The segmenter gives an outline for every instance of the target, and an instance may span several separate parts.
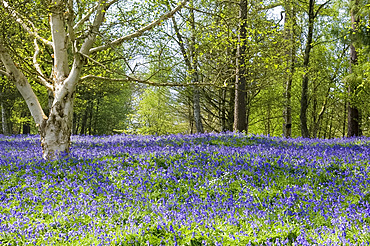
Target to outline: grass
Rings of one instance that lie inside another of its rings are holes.
[[[37,136],[24,136],[0,137],[0,244],[5,245],[255,245],[367,245],[370,240],[370,186],[369,169],[370,139],[364,138],[322,140],[290,139],[261,136],[246,136],[242,134],[227,133],[223,134],[181,135],[154,137],[116,135],[112,136],[74,136],[70,158],[48,163],[40,159],[41,151]]]

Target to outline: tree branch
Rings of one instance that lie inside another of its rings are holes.
[[[175,31],[178,41],[179,42],[177,42],[179,46],[185,62],[187,66],[189,71],[191,71],[193,69],[189,58],[185,48],[183,38],[179,30],[175,17],[172,17],[172,20]]]
[[[89,54],[91,50],[90,50],[94,43],[98,32],[101,25],[104,20],[105,13],[107,9],[110,5],[103,4],[104,1],[99,1],[97,10],[96,11],[96,15],[95,17],[92,25],[83,44],[82,45],[79,53],[82,54]]]
[[[104,19],[105,14],[110,5],[117,1],[113,0],[107,3],[106,4],[104,0],[100,0],[98,6],[94,20],[92,26],[87,34],[86,38],[81,46],[80,51],[76,51],[74,54],[74,59],[71,71],[68,76],[65,80],[62,87],[60,91],[55,97],[62,98],[69,92],[73,92],[79,80],[85,61],[81,57],[89,57],[86,55],[89,51],[94,43],[99,29]]]
[[[322,8],[326,5],[332,1],[330,0],[327,1],[319,6],[319,7],[314,15],[314,18],[316,18]]]
[[[47,118],[43,111],[41,106],[25,75],[18,69],[10,56],[7,52],[5,47],[3,45],[0,39],[0,59],[5,67],[7,71],[6,73],[11,76],[7,77],[13,81],[23,98],[24,98],[34,120],[37,125],[41,125],[43,121]]]
[[[54,64],[53,68],[54,72],[53,77],[54,75],[54,84],[56,90],[58,86],[62,85],[65,79],[69,73],[69,69],[67,47],[67,38],[65,28],[65,20],[63,11],[64,7],[63,0],[56,0],[52,1],[52,5],[50,8],[50,24],[52,37],[54,56]]]
[[[114,78],[104,77],[92,75],[88,75],[81,77],[80,81],[91,79],[101,80],[114,81],[131,82],[135,82],[143,84],[145,84],[153,86],[160,86],[164,87],[165,86],[174,87],[178,87],[195,86],[193,85],[200,86],[211,86],[220,87],[222,86],[217,86],[211,83],[202,83],[198,82],[188,83],[160,83],[148,80],[144,80],[131,76],[127,75],[123,75],[127,77],[125,78]]]
[[[36,37],[34,40],[34,42],[35,52],[33,58],[33,64],[38,74],[38,78],[42,81],[41,82],[48,90],[53,91],[53,85],[48,82],[45,78],[44,74],[43,74],[40,66],[37,60],[37,56],[39,55],[40,51],[37,41]]]
[[[138,83],[156,86],[172,86],[176,87],[187,86],[192,86],[196,85],[201,86],[212,86],[220,88],[226,87],[224,86],[220,86],[210,83],[203,83],[197,82],[182,84],[184,83],[160,83],[151,81],[148,79],[143,80],[126,74],[119,71],[109,69],[108,67],[103,64],[84,54],[80,53],[82,56],[96,64],[104,68],[107,72],[119,74],[124,76],[127,78],[111,78],[92,75],[88,75],[81,77],[80,81],[81,80],[94,79],[104,80],[117,81],[133,81]]]
[[[7,73],[6,71],[0,70],[0,74],[5,76],[9,78],[11,78],[11,74]]]
[[[260,11],[269,10],[282,5],[284,4],[281,2],[273,2],[275,3],[271,3],[271,4],[259,7],[257,7],[257,11]]]
[[[97,9],[99,5],[99,3],[98,3],[86,13],[87,14],[83,16],[73,27],[73,29],[76,29],[83,25]]]
[[[20,14],[11,7],[9,3],[3,0],[2,1],[3,5],[9,14],[12,16],[14,20],[20,24],[23,28],[30,36],[35,38],[42,42],[46,45],[50,47],[53,47],[52,42],[46,39],[41,37],[37,32],[37,30],[33,23],[29,20]],[[24,21],[25,20],[32,28],[32,29],[29,27],[27,25]]]
[[[186,4],[188,0],[183,0],[183,1],[179,3],[179,5],[172,10],[162,15],[161,17],[147,25],[143,27],[131,34],[122,37],[115,40],[104,45],[100,46],[90,49],[90,53],[108,49],[108,48],[113,46],[117,46],[121,44],[125,41],[141,36],[143,33],[150,30],[156,26],[158,26],[161,22],[170,18]]]
[[[67,23],[68,31],[68,35],[70,40],[72,44],[72,51],[73,55],[77,50],[77,47],[75,31],[73,25],[72,27],[72,23],[75,17],[75,14],[73,8],[73,0],[68,0],[68,13],[66,21]]]

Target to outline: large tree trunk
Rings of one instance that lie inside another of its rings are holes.
[[[314,27],[315,11],[314,13],[315,0],[310,0],[309,3],[309,13],[308,30],[307,41],[304,54],[304,60],[303,64],[304,68],[304,73],[302,81],[301,104],[300,114],[301,132],[302,137],[306,138],[310,137],[309,134],[307,122],[308,97],[308,85],[309,79],[308,75],[310,55],[310,52],[312,48],[313,32]]]
[[[245,66],[246,43],[247,29],[247,15],[248,9],[247,4],[247,0],[241,0],[239,13],[240,23],[238,37],[238,41],[236,59],[236,70],[235,93],[234,118],[234,124],[233,131],[247,131],[246,116],[246,101],[247,93],[246,89]]]
[[[58,158],[69,153],[70,143],[70,137],[72,132],[73,110],[73,103],[74,99],[72,94],[68,94],[60,101],[54,101],[53,106],[51,107],[49,116],[47,120],[44,120],[40,127],[41,144],[43,151],[43,155],[44,159],[53,159]]]
[[[361,135],[360,134],[360,114],[359,110],[356,105],[352,102],[351,98],[355,92],[356,87],[356,79],[351,80],[353,81],[349,81],[348,90],[349,99],[348,104],[348,120],[347,137],[357,136]],[[349,72],[354,73],[353,67],[357,65],[358,61],[358,56],[357,51],[354,45],[355,40],[352,41],[350,48],[350,63]],[[359,22],[359,18],[357,16],[358,0],[356,0],[352,8],[351,15],[352,31],[354,34],[357,30],[357,27]],[[351,76],[354,78],[357,76]]]

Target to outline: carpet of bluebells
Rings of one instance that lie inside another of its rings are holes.
[[[47,162],[41,159],[41,148],[38,136],[0,136],[0,245],[231,245],[367,245],[370,240],[370,138],[358,138],[323,140],[291,139],[230,133],[218,134],[178,135],[156,137],[123,135],[103,136],[72,136],[71,156],[58,161]]]

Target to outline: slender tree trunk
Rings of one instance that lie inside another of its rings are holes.
[[[317,120],[318,100],[317,102],[317,89],[316,80],[314,80],[313,83],[312,90],[312,94],[311,98],[312,104],[311,116],[310,123],[309,132],[311,137],[315,138],[315,134],[314,133],[315,129],[315,124]]]
[[[270,135],[271,127],[271,106],[270,102],[268,102],[267,109],[267,120],[265,129],[266,133],[266,135]]]
[[[232,88],[230,88],[230,97],[227,114],[228,118],[227,119],[228,129],[229,131],[233,131],[234,120],[234,116],[235,100],[235,90]]]
[[[93,118],[93,108],[94,106],[93,101],[94,100],[90,101],[89,106],[89,121],[88,130],[88,134],[92,135]]]
[[[87,123],[88,113],[88,105],[85,109],[84,114],[82,118],[81,127],[80,134],[86,134]]]
[[[78,134],[79,122],[79,118],[75,112],[73,114],[73,121],[72,128],[73,126],[72,134],[76,134],[74,135]]]
[[[302,81],[301,104],[300,115],[301,129],[301,133],[302,137],[306,138],[310,137],[309,134],[307,123],[308,96],[308,85],[309,79],[308,75],[310,55],[310,52],[312,48],[313,33],[314,29],[314,24],[315,14],[314,12],[315,0],[310,0],[309,3],[309,13],[308,30],[307,41],[304,54],[304,60],[303,64],[304,68],[304,73]]]
[[[226,103],[227,89],[225,88],[221,88],[220,91],[220,106],[219,104],[220,110],[220,118],[221,132],[223,132],[227,131],[226,122]]]
[[[99,97],[97,100],[95,113],[94,128],[93,133],[94,135],[97,134],[97,130],[98,118],[100,118],[99,115],[99,106],[100,102]]]
[[[283,132],[284,136],[288,138],[291,137],[292,121],[292,115],[291,94],[292,84],[295,67],[295,54],[296,56],[295,45],[294,31],[295,23],[295,12],[294,7],[291,1],[287,1],[285,8],[285,12],[286,12],[285,16],[284,29],[285,34],[284,37],[288,45],[286,53],[287,57],[287,77],[285,87],[285,100],[284,119],[285,123],[283,127]]]
[[[199,83],[198,63],[196,51],[195,52],[196,39],[195,18],[193,9],[191,9],[190,12],[191,36],[190,41],[188,45],[189,47],[188,52],[189,50],[189,56],[184,45],[183,38],[177,25],[176,21],[174,17],[172,17],[172,20],[178,41],[179,46],[182,54],[189,73],[191,77],[191,81],[194,83]],[[204,132],[202,121],[201,113],[200,100],[200,92],[198,86],[193,86],[193,110],[195,127],[197,132],[200,133]],[[189,6],[193,6],[193,2],[191,1]]]
[[[0,98],[1,107],[2,123],[2,130],[4,135],[10,135],[10,132],[8,126],[8,119],[5,105],[2,95]]]
[[[315,114],[315,118],[313,122],[313,126],[312,135],[314,138],[317,138],[318,133],[320,129],[320,126],[324,116],[325,110],[326,112],[327,104],[328,100],[330,91],[331,88],[329,87],[326,92],[326,94],[320,111],[316,117],[316,112]]]
[[[191,70],[192,74],[193,83],[199,83],[200,79],[198,71],[198,64],[197,53],[195,49],[196,41],[196,40],[195,18],[193,9],[190,10],[191,22],[191,37],[190,52],[192,71]],[[196,127],[198,133],[200,133],[204,132],[202,121],[201,113],[200,100],[200,91],[198,86],[194,86],[193,89],[193,95],[194,115],[194,119]],[[193,3],[194,2],[190,1],[190,4],[193,8]]]
[[[343,116],[342,131],[342,137],[345,137],[346,133],[346,129],[347,121],[348,120],[347,117],[347,100],[345,100],[343,110]]]
[[[193,119],[194,115],[192,111],[192,107],[191,100],[190,98],[187,99],[188,103],[188,111],[189,127],[189,134],[193,134],[194,125],[194,121]]]
[[[286,82],[285,97],[286,95],[286,105],[284,118],[285,122],[283,132],[284,130],[284,136],[288,138],[291,137],[292,125],[292,111],[291,94],[292,82],[293,80],[291,75],[289,75],[289,77]]]
[[[357,136],[361,135],[360,134],[360,113],[358,108],[353,102],[352,98],[354,97],[356,86],[356,82],[354,78],[353,81],[350,81],[348,87],[348,93],[349,97],[348,106],[348,118],[347,137]],[[351,15],[352,31],[353,33],[357,32],[357,27],[359,22],[359,18],[357,15],[357,9],[359,5],[358,0],[355,0],[352,8]],[[354,45],[354,40],[353,40],[350,47],[350,65],[349,72],[352,73],[356,72],[352,68],[358,64],[358,56],[357,51]],[[355,77],[357,76],[352,76]]]
[[[200,93],[199,88],[198,86],[194,86],[193,89],[193,97],[194,115],[194,120],[197,132],[197,133],[201,133],[204,132],[203,127],[201,114],[200,101]]]
[[[30,134],[30,123],[27,121],[22,121],[22,134]],[[28,118],[29,116],[29,112],[25,111],[27,112],[22,112],[21,117],[21,118],[25,119],[23,118]]]
[[[239,19],[240,22],[239,27],[238,39],[236,59],[236,70],[235,93],[234,118],[234,125],[233,130],[242,132],[243,131],[247,131],[246,116],[246,99],[247,93],[246,89],[245,66],[246,43],[247,31],[247,15],[248,9],[247,4],[247,0],[240,0]]]
[[[333,120],[333,116],[331,113],[330,117],[329,126],[329,133],[328,137],[329,139],[332,138],[332,126]]]

